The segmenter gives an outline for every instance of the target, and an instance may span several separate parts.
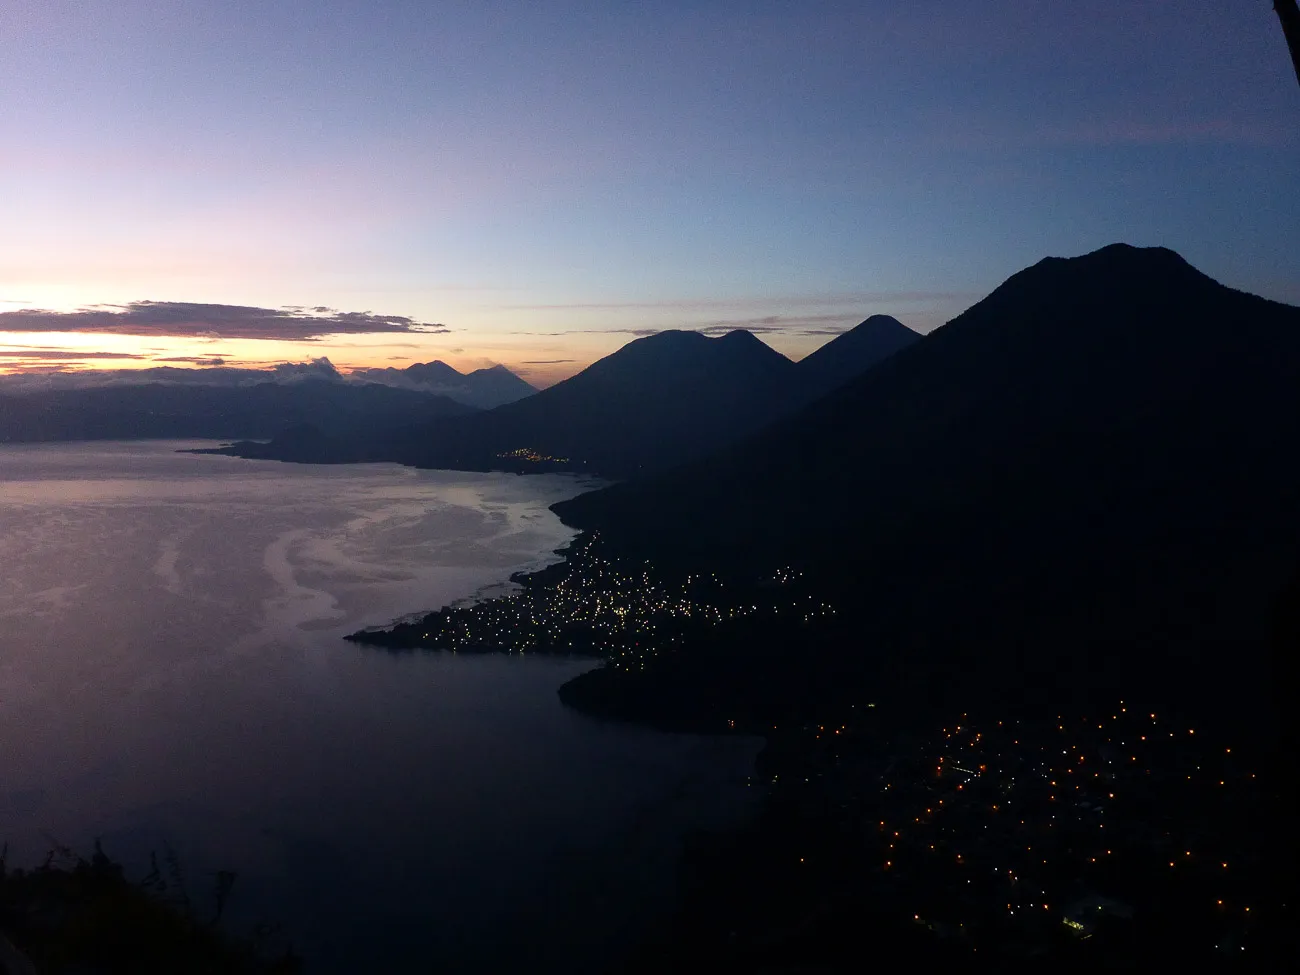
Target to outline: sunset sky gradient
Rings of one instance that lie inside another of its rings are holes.
[[[145,366],[165,361],[268,363],[326,355],[341,367],[444,359],[464,369],[500,361],[538,384],[551,383],[648,329],[749,327],[794,357],[873,313],[888,313],[923,331],[942,323],[1014,272],[1046,255],[1075,255],[1114,241],[1169,246],[1225,284],[1300,304],[1300,93],[1268,0],[1157,0],[857,2],[368,2],[8,0],[0,9],[0,125],[0,371]]]

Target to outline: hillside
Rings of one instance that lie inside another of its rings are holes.
[[[393,461],[429,468],[531,472],[568,470],[624,479],[664,471],[733,443],[816,400],[920,337],[893,319],[877,316],[839,337],[797,365],[748,332],[737,330],[715,339],[696,332],[670,330],[637,339],[550,388],[479,414],[447,419],[402,418],[389,425],[376,424],[357,437],[326,436],[314,429],[297,429],[269,444],[242,443],[225,451],[241,456],[311,462]],[[416,384],[455,395],[455,370],[440,361],[402,369],[370,370],[360,373],[397,386]],[[470,374],[485,388],[493,382],[509,393],[521,380],[499,367]]]
[[[414,429],[373,448],[386,458],[424,467],[483,469],[510,464],[512,454],[536,457],[537,461],[522,461],[522,469],[562,467],[622,478],[665,468],[698,456],[758,429],[791,407],[795,388],[796,365],[745,331],[713,339],[694,332],[667,331],[632,342],[572,377],[523,400],[475,416]]]
[[[809,402],[861,376],[869,369],[896,353],[920,340],[921,336],[891,316],[875,314],[852,329],[837,336],[798,362],[800,377],[809,390]]]
[[[1115,245],[1076,259],[1049,258],[1019,273],[956,319],[827,398],[742,444],[678,471],[609,488],[555,506],[563,518],[629,553],[690,565],[798,565],[853,612],[851,637],[817,649],[827,665],[945,688],[995,687],[1014,695],[1067,685],[1122,687],[1134,681],[1179,685],[1191,695],[1219,693],[1242,709],[1267,686],[1267,641],[1278,594],[1300,563],[1300,459],[1291,447],[1300,437],[1300,310],[1229,289],[1195,270],[1172,251]]]

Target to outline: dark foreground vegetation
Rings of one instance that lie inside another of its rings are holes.
[[[123,866],[110,859],[98,845],[88,859],[62,847],[51,853],[41,865],[30,869],[11,868],[0,856],[0,971],[7,975],[235,975],[288,975],[302,971],[300,962],[273,928],[263,925],[244,937],[223,928],[222,917],[237,880],[232,873],[217,873],[210,896],[192,900],[174,856],[153,864],[150,872],[138,882],[128,879]]]

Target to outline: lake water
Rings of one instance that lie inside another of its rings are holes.
[[[754,740],[672,735],[593,721],[560,706],[555,691],[592,662],[508,656],[390,655],[342,642],[342,634],[500,586],[517,569],[544,564],[572,535],[546,507],[583,489],[576,478],[418,471],[387,465],[312,467],[177,453],[175,442],[0,446],[0,839],[9,841],[11,863],[35,862],[55,840],[83,851],[99,836],[108,852],[141,872],[150,850],[174,849],[197,899],[206,897],[217,868],[239,872],[232,908],[236,925],[264,916],[281,924],[309,960],[308,972],[597,971],[614,950],[644,936],[670,904],[676,853],[683,831],[733,822],[748,810]]]

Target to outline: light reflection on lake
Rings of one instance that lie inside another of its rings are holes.
[[[177,851],[199,896],[207,892],[206,870],[239,870],[234,907],[283,922],[310,956],[309,972],[493,970],[523,962],[533,971],[581,971],[667,903],[678,836],[685,827],[727,822],[743,811],[755,742],[663,734],[595,722],[560,707],[554,690],[590,662],[516,657],[391,656],[342,642],[343,633],[475,593],[545,560],[571,536],[546,507],[583,489],[575,478],[417,471],[386,465],[310,467],[176,453],[177,443],[0,446],[0,838],[10,841],[12,862],[34,861],[53,839],[83,849],[99,835],[110,853],[136,864],[166,843]]]

